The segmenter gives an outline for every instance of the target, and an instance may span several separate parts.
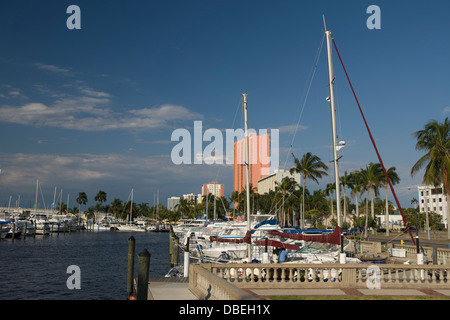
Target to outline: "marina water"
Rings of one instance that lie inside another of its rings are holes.
[[[169,245],[169,233],[149,232],[102,232],[82,231],[70,233],[21,238],[13,240],[4,238],[0,242],[0,272],[1,276],[0,291],[0,300],[7,300],[126,300],[126,283],[128,256],[128,240],[132,234],[135,239],[135,277],[137,273],[137,255],[145,248],[151,253],[149,277],[164,276],[170,268]],[[80,268],[81,289],[68,289],[67,282],[72,273],[67,273],[67,268],[73,264]]]

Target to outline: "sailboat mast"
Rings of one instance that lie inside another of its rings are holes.
[[[38,189],[39,183],[37,178],[36,187],[35,206],[35,211],[37,211],[38,201]]]
[[[133,189],[132,187],[131,194],[131,203],[130,201],[131,205],[130,214],[129,224],[131,224],[131,223],[133,219],[132,220],[132,215],[133,199]]]
[[[249,143],[248,128],[247,105],[247,93],[244,93],[243,96],[244,119],[245,121],[245,137],[246,159],[246,197],[247,219],[247,231],[251,231],[250,218],[250,197],[249,174],[249,166],[250,162],[249,157]],[[252,259],[251,250],[251,240],[248,245],[248,259],[250,263]]]
[[[330,29],[325,31],[327,42],[327,51],[328,59],[329,79],[330,100],[331,110],[332,126],[333,136],[333,146],[334,162],[335,178],[336,190],[337,220],[338,227],[342,227],[341,216],[340,193],[340,183],[339,174],[338,155],[337,143],[336,124],[335,105],[334,88],[334,80],[332,60],[331,34]]]

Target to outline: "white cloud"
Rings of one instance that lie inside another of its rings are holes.
[[[71,71],[69,69],[63,68],[53,65],[41,63],[33,63],[35,64],[33,65],[42,70],[49,71],[55,73],[63,74],[67,74]]]
[[[103,155],[91,154],[58,155],[52,154],[28,154],[20,153],[14,154],[0,153],[1,182],[0,187],[0,201],[7,201],[10,195],[22,195],[22,199],[29,199],[34,202],[34,194],[37,178],[42,187],[44,195],[48,199],[52,198],[55,186],[67,192],[71,192],[71,200],[75,193],[82,191],[87,193],[91,206],[96,192],[101,189],[108,193],[108,201],[112,200],[115,195],[125,200],[131,188],[135,188],[136,195],[140,194],[143,197],[153,198],[153,192],[159,188],[162,200],[163,194],[168,196],[186,193],[200,193],[202,183],[218,176],[218,166],[208,165],[174,165],[170,159],[170,155],[137,156],[128,154],[107,154]],[[232,168],[221,167],[222,171],[218,179],[224,181],[223,176],[230,180]],[[228,184],[230,191],[233,185]]]
[[[450,107],[445,107],[443,111],[444,114],[449,113],[450,113]]]
[[[61,97],[56,100],[50,105],[37,102],[30,103],[17,107],[5,105],[0,107],[0,112],[2,115],[0,121],[25,125],[57,127],[73,130],[88,131],[129,130],[135,129],[146,130],[158,129],[168,127],[170,122],[201,119],[201,115],[191,111],[185,107],[167,104],[150,108],[127,110],[120,112],[114,112],[107,106],[111,103],[110,95],[106,93],[94,91],[88,88],[84,88],[83,91],[95,96],[71,96]]]
[[[296,130],[299,131],[307,130],[308,128],[307,126],[301,125],[285,125],[273,129],[278,129],[280,133],[291,133],[291,134],[295,132]]]

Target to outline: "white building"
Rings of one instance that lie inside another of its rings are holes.
[[[443,193],[443,189],[442,184],[440,187],[428,186],[418,186],[419,204],[419,208],[420,212],[436,212],[442,216],[442,221],[446,226],[448,225],[447,212],[448,214],[447,205],[447,197]]]
[[[213,195],[216,197],[224,197],[224,185],[217,182],[210,182],[207,184],[203,184],[202,189],[202,196],[209,195]]]
[[[181,197],[189,202],[193,202],[195,205],[197,202],[197,196],[192,193],[190,194],[185,194]]]
[[[286,177],[293,178],[300,186],[301,184],[301,177],[300,173],[296,173],[292,174],[288,171],[280,169],[281,170],[277,170],[272,174],[259,180],[258,181],[258,193],[262,194],[267,193],[272,190],[275,190],[276,186],[277,186],[276,183],[281,183],[282,179]]]
[[[180,203],[180,197],[176,197],[172,196],[174,197],[168,198],[167,203],[167,209],[171,211],[175,211],[176,210],[176,206]]]

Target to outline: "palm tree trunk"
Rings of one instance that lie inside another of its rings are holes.
[[[347,210],[346,205],[346,186],[344,183],[343,187],[344,191],[344,197],[343,195],[344,200],[343,205],[343,223],[345,223],[346,219],[346,214]]]
[[[386,185],[386,211],[385,215],[386,227],[386,235],[389,236],[389,213],[388,196],[388,185]]]
[[[373,219],[374,217],[374,192],[372,187],[371,194],[371,215]]]
[[[356,209],[357,219],[359,219],[359,205],[358,196],[358,192],[355,193],[355,197]]]
[[[304,175],[303,179],[303,183],[302,200],[302,209],[301,224],[301,228],[304,229],[304,225],[305,221],[304,222],[305,216],[305,181],[306,177]]]
[[[331,210],[331,216],[333,220],[334,217],[334,194],[332,190],[331,192],[330,200]]]
[[[368,209],[368,193],[366,196],[365,213],[365,222],[364,233],[364,237],[367,241],[368,235],[368,218],[369,214]]]

